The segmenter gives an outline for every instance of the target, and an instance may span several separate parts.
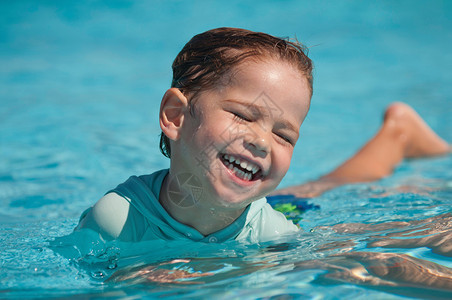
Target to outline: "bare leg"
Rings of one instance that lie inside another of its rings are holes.
[[[380,179],[392,173],[393,169],[405,158],[411,158],[432,156],[445,154],[451,151],[450,146],[435,133],[431,129],[411,107],[403,103],[393,103],[387,109],[385,113],[383,125],[375,136],[360,149],[355,155],[328,174],[315,181],[300,185],[276,191],[274,194],[293,194],[300,197],[314,197],[328,190],[343,184],[372,181]]]

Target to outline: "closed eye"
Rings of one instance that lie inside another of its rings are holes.
[[[252,121],[251,118],[248,117],[240,113],[231,111],[231,112],[234,116],[234,120],[239,121],[251,122]]]
[[[278,133],[274,133],[278,140],[279,139],[281,142],[289,144],[293,146],[295,146],[295,143],[292,138],[286,136],[286,135]]]

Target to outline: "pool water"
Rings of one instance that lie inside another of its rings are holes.
[[[0,3],[0,273],[0,298],[98,297],[164,298],[277,299],[306,298],[398,299],[406,297],[451,298],[451,251],[441,245],[451,240],[452,156],[404,161],[393,175],[374,183],[342,186],[307,202],[320,209],[310,209],[296,217],[303,232],[276,241],[254,245],[245,245],[232,242],[221,244],[187,244],[183,242],[131,245],[112,244],[94,249],[89,256],[79,257],[76,250],[57,239],[72,232],[82,211],[94,203],[107,191],[134,174],[147,174],[170,164],[158,151],[159,126],[157,121],[159,102],[170,81],[172,60],[187,40],[195,34],[214,27],[227,26],[242,27],[282,36],[295,36],[308,46],[316,67],[314,93],[310,114],[303,125],[291,168],[281,185],[286,186],[318,177],[336,166],[356,151],[378,128],[384,108],[393,101],[405,101],[414,107],[440,136],[452,142],[452,88],[450,81],[452,71],[452,2],[445,1],[380,1],[373,3],[358,1],[260,1],[258,5],[244,2],[118,1],[39,2],[19,1]],[[426,284],[432,274],[442,274],[442,279]],[[186,279],[174,280],[167,274],[184,275]],[[410,281],[403,278],[403,274],[414,274]]]

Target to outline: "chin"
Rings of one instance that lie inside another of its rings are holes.
[[[251,203],[265,196],[265,195],[261,194],[257,195],[253,193],[239,193],[239,191],[233,191],[232,190],[221,192],[217,191],[216,196],[216,203],[225,208],[230,208],[241,209],[247,207]]]

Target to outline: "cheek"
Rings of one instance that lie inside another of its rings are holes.
[[[221,117],[223,116],[217,116],[213,115],[205,121],[200,127],[199,129],[205,137],[206,139],[210,139],[210,141],[218,141],[216,142],[222,141],[224,142],[230,138],[234,123],[227,119]]]
[[[288,170],[290,166],[293,151],[294,150],[285,148],[286,149],[279,149],[279,150],[276,154],[276,158],[278,166],[278,171],[284,176]]]
[[[208,142],[214,142],[218,140],[223,130],[221,125],[219,124],[205,123],[198,127],[197,130],[196,139],[203,140],[201,141]]]
[[[188,138],[186,142],[192,146],[193,155],[203,155],[207,153],[210,159],[212,155],[216,155],[216,151],[221,150],[227,142],[225,140],[224,127],[222,124],[216,123],[203,122],[199,127],[195,129],[195,134]]]

